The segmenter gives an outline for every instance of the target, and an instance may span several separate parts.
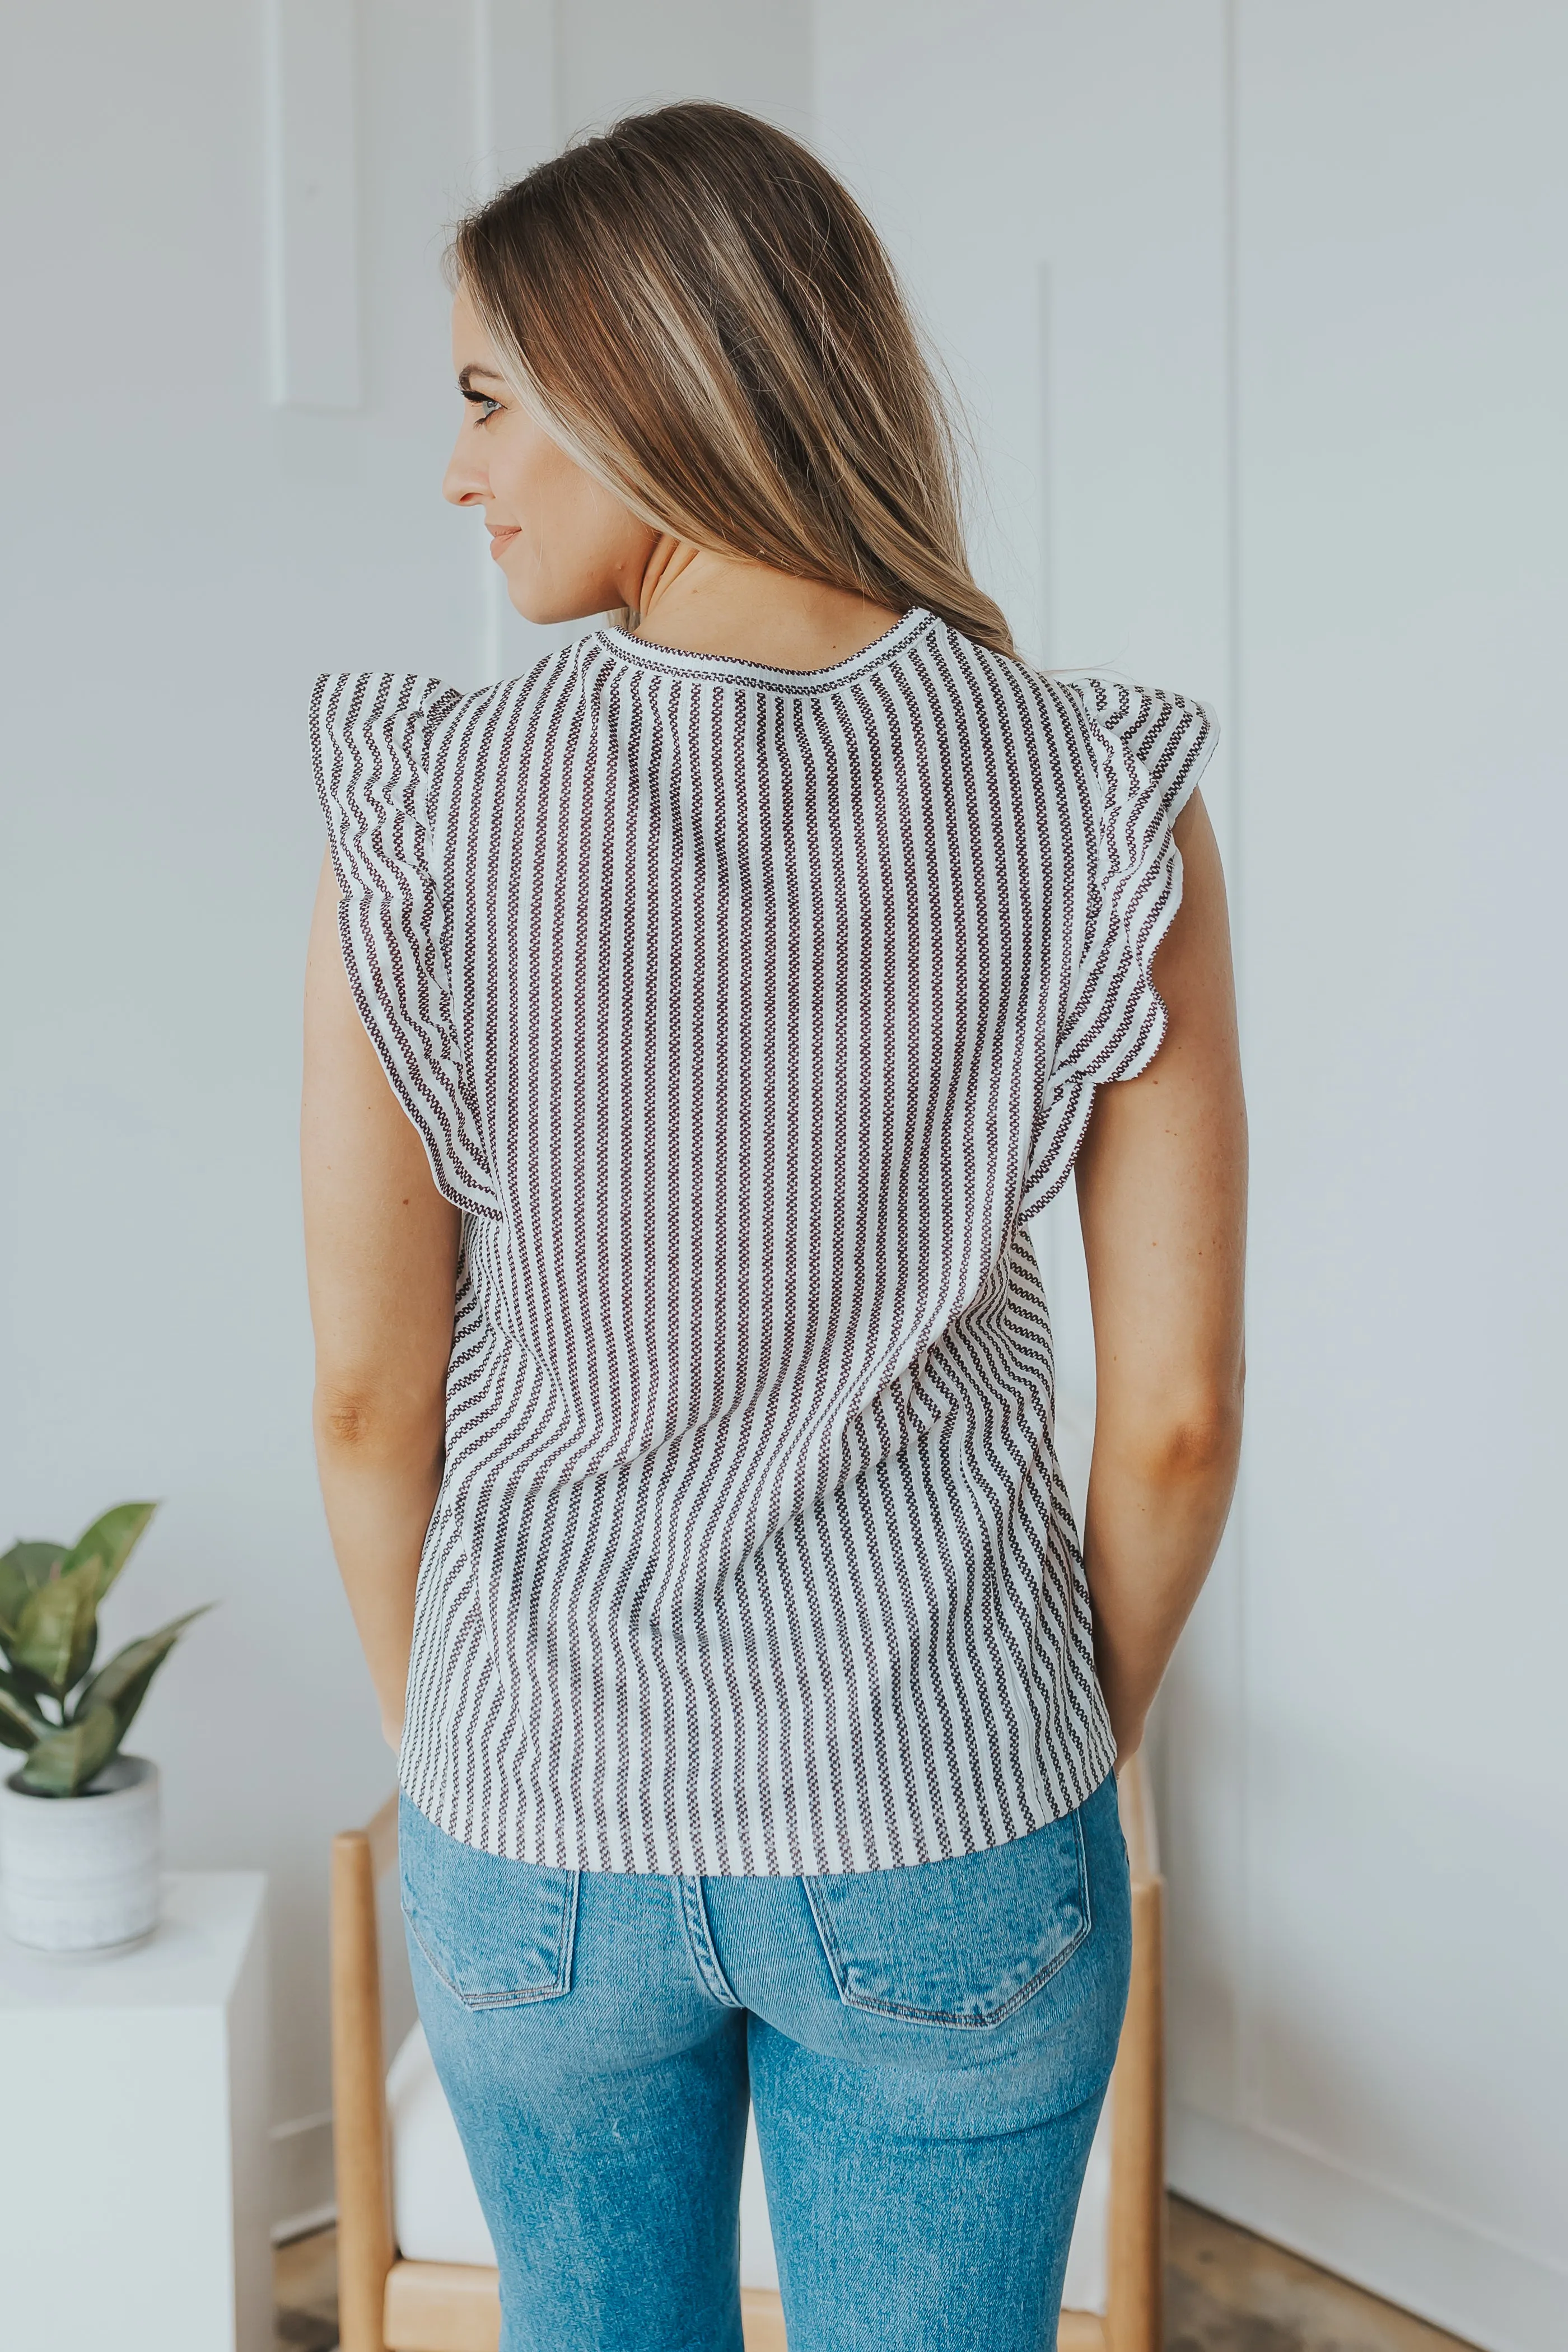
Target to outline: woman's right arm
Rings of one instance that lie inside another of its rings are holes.
[[[391,1745],[400,1738],[421,1549],[438,1495],[443,1464],[446,1379],[452,1341],[460,1214],[436,1188],[423,1146],[383,1071],[353,1002],[338,933],[339,894],[330,862],[323,861],[307,971],[301,1148],[308,1279],[316,1347],[315,1437],[329,1529]]]
[[[1166,1037],[1142,1076],[1101,1087],[1077,1164],[1077,1186],[1093,1317],[1097,1381],[1096,1423],[1084,1539],[1098,1668],[1121,1761],[1140,1745],[1148,1709],[1215,1553],[1231,1503],[1239,1456],[1244,1374],[1243,1315],[1247,1141],[1225,882],[1214,833],[1200,797],[1194,794],[1173,828],[1184,863],[1183,901],[1155,957],[1152,977],[1167,1009]]]

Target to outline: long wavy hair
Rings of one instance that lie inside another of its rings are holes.
[[[515,395],[571,455],[651,528],[858,593],[899,611],[923,605],[976,641],[1012,655],[1013,636],[998,606],[975,585],[965,553],[954,429],[886,251],[858,205],[815,155],[779,128],[721,103],[686,102],[628,116],[600,135],[584,138],[498,194],[457,229],[448,263],[489,332]]]

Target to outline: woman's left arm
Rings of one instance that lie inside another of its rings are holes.
[[[318,890],[307,968],[301,1144],[307,1269],[317,1357],[313,1432],[330,1534],[391,1744],[400,1740],[418,1562],[443,1473],[446,1377],[451,1350],[460,1216],[435,1186],[422,1142],[395,1096],[359,1018],[345,971],[338,929],[339,892],[329,857]]]

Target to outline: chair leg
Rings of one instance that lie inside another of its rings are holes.
[[[1110,2092],[1113,2102],[1106,2338],[1109,2352],[1160,2352],[1163,2341],[1164,2157],[1163,1881],[1154,1876],[1135,1880],[1132,1890],[1132,1957],[1128,2007]]]
[[[342,1832],[333,1840],[331,1879],[331,2016],[341,2352],[384,2352],[384,2316],[386,2279],[395,2257],[391,2210],[374,1867],[370,1839],[363,1830]]]

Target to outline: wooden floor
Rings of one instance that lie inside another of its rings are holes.
[[[1468,2352],[1458,2340],[1201,2210],[1172,2199],[1167,2278],[1167,2352]],[[336,2346],[334,2240],[331,2231],[279,2249],[276,2260],[279,2352],[330,2352]]]
[[[1166,2352],[1469,2352],[1458,2339],[1207,2212],[1174,2198],[1171,2199],[1166,2276]]]
[[[273,2261],[277,2307],[276,2346],[299,2352],[330,2352],[337,2346],[335,2231],[331,2230],[294,2241],[278,2249]]]

